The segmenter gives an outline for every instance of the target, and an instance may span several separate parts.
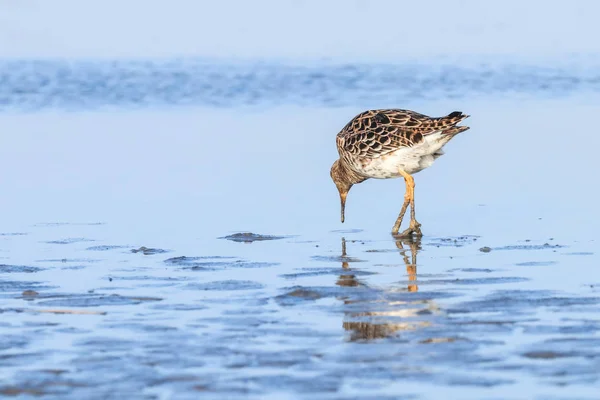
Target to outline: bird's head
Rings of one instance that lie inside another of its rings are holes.
[[[343,165],[342,166],[339,159],[333,163],[331,169],[330,174],[333,181],[336,185],[340,196],[341,206],[341,221],[343,224],[345,217],[345,206],[347,195],[349,191],[353,184],[350,179],[347,172]]]

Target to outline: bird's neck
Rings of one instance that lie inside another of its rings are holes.
[[[353,170],[346,164],[342,158],[337,161],[338,165],[338,173],[343,180],[352,185],[362,182],[369,178],[363,176],[359,174]]]

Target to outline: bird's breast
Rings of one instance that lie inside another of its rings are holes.
[[[376,158],[364,158],[356,160],[353,164],[355,171],[370,178],[381,179],[397,178],[401,176],[398,170],[402,170],[407,173],[412,174],[416,173],[432,165],[438,154],[433,152],[438,150],[438,148],[433,148],[425,144],[412,147],[402,148]]]

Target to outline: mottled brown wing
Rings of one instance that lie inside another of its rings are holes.
[[[434,118],[408,110],[388,109],[384,110],[371,110],[363,112],[352,119],[337,135],[338,150],[359,157],[376,158],[404,147],[410,147],[421,142],[425,135],[451,128],[467,116],[459,112],[455,112],[445,117],[439,118]]]

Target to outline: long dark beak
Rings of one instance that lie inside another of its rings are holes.
[[[345,193],[340,192],[341,208],[341,222],[344,223],[345,217],[345,207],[346,199],[348,192],[343,192]]]

